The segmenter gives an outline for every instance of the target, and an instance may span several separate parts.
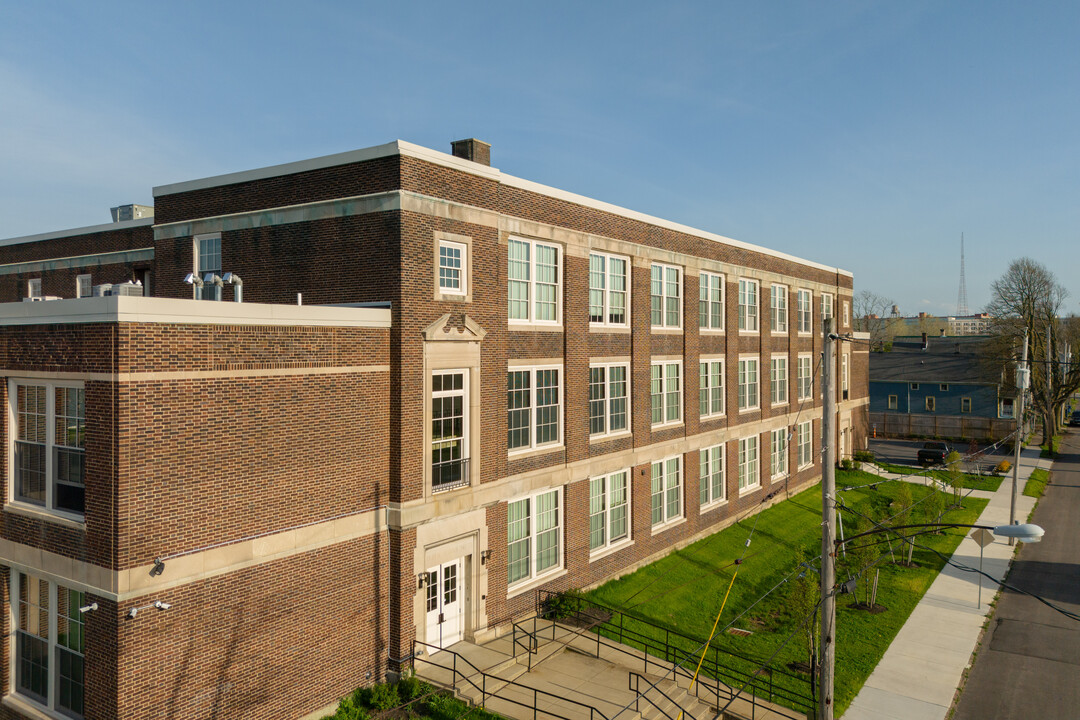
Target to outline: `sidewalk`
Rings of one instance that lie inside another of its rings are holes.
[[[944,720],[991,609],[989,603],[998,588],[988,579],[983,578],[982,605],[977,607],[978,576],[947,565],[923,597],[843,716],[843,720]],[[1008,525],[1012,483],[1010,472],[995,492],[972,491],[971,496],[990,500],[977,522],[986,525]],[[1023,486],[1034,467],[1050,468],[1052,460],[1039,458],[1039,447],[1023,449],[1018,474],[1017,521],[1025,522],[1036,500],[1023,495]],[[997,579],[1004,578],[1015,548],[999,538],[983,550],[982,570]],[[979,567],[980,548],[969,535],[957,548],[952,559],[972,567]],[[884,476],[899,478],[891,473]]]

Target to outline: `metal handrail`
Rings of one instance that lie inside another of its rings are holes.
[[[581,597],[576,597],[576,614],[581,615],[583,603],[611,614],[611,619],[592,628],[598,635],[607,637],[619,645],[605,645],[626,654],[621,645],[629,645],[643,651],[646,673],[651,659],[658,659],[677,667],[679,663],[691,662],[696,666],[698,658],[685,649],[673,643],[673,639],[694,648],[704,645],[704,641],[680,633],[647,620],[628,615],[618,609]],[[725,655],[742,662],[760,666],[765,664],[755,659],[730,650],[710,647],[709,656],[704,659],[696,684],[702,684],[708,677],[712,682],[706,683],[708,690],[718,698],[722,696],[734,697],[733,687],[739,687],[751,694],[746,698],[756,707],[758,695],[771,700],[782,699],[799,711],[813,713],[815,704],[813,697],[775,684],[773,673],[789,679],[795,683],[810,685],[810,681],[782,670],[770,668],[767,683],[758,673],[751,674],[720,664],[721,656]],[[536,606],[538,616],[544,614],[549,600],[560,593],[539,589],[537,593]],[[663,639],[642,633],[626,626],[627,619],[662,632]]]
[[[628,677],[629,690],[635,692],[635,712],[640,712],[639,702],[642,698],[670,720],[677,720],[679,716],[686,720],[697,720],[681,704],[676,701],[656,684],[634,671],[630,671]],[[680,711],[680,715],[673,717],[654,700],[648,696],[649,690],[655,690]],[[639,685],[642,679],[650,686],[645,692],[640,692]]]
[[[479,706],[484,706],[490,697],[519,706],[532,709],[534,720],[544,717],[549,717],[558,720],[582,720],[584,716],[578,714],[568,718],[553,711],[537,708],[538,701],[542,697],[556,701],[560,704],[570,704],[588,711],[588,720],[612,720],[603,713],[594,707],[574,700],[485,673],[455,651],[438,647],[415,639],[412,652],[414,667],[417,659],[453,673],[452,689],[457,692],[457,680],[459,676],[480,694]],[[430,648],[454,657],[452,667],[438,664],[422,655],[417,655],[416,646],[422,646],[429,649],[426,657],[430,657]],[[507,685],[532,693],[533,700],[532,705],[498,694]],[[474,672],[470,677],[458,669],[459,660]],[[492,690],[488,689],[488,678],[499,687]],[[481,684],[477,686],[474,677],[480,677]]]

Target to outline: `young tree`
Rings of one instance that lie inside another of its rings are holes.
[[[914,503],[912,490],[910,484],[901,480],[896,497],[893,503],[893,519],[892,524],[896,526],[911,524],[911,509]],[[913,544],[908,547],[908,561],[910,565],[911,551]],[[902,531],[897,531],[902,538],[906,538],[908,533]],[[902,552],[906,548],[902,547]]]
[[[871,535],[866,537],[860,538],[847,545],[847,558],[846,563],[848,574],[852,576],[859,575],[858,584],[864,588],[864,605],[869,603],[869,568],[878,558],[880,554],[876,543],[882,541],[882,536],[876,535]],[[872,523],[867,519],[860,516],[852,535],[868,532],[873,529]]]
[[[1080,363],[1064,363],[1064,345],[1080,337],[1078,323],[1071,318],[1060,318],[1067,292],[1050,270],[1030,258],[1022,258],[1012,262],[1004,275],[992,283],[992,295],[986,311],[993,316],[992,333],[996,339],[989,353],[1000,358],[1011,354],[1017,358],[1026,332],[1029,345],[1030,390],[1033,412],[1041,419],[1043,444],[1049,444],[1056,430],[1062,407],[1080,386]]]
[[[804,570],[796,577],[790,597],[790,609],[793,616],[797,619],[804,619],[815,611],[820,598],[819,576],[808,561],[808,554],[801,548],[796,557],[797,562]],[[801,632],[807,654],[807,665],[812,671],[815,666],[816,642],[819,625],[811,619],[804,622]]]
[[[946,458],[946,472],[949,483],[953,491],[953,504],[959,506],[961,503],[961,496],[964,485],[964,479],[961,464],[961,456],[957,451],[951,451]]]

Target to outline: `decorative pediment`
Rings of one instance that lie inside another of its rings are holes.
[[[483,328],[468,316],[464,315],[464,328],[459,328],[449,321],[452,315],[448,312],[424,329],[423,334],[425,341],[442,341],[481,342],[487,333]]]

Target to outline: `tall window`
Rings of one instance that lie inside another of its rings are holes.
[[[92,294],[92,274],[81,274],[76,277],[76,298],[90,297]]]
[[[591,366],[589,372],[589,432],[593,437],[622,432],[629,429],[629,420],[628,365],[624,364]]]
[[[507,507],[508,569],[508,584],[512,584],[538,578],[556,571],[562,566],[561,545],[562,526],[561,515],[561,489],[555,489],[510,502]]]
[[[195,236],[196,256],[195,269],[197,276],[201,279],[208,273],[221,274],[221,238],[219,234],[204,236]],[[195,286],[196,299],[219,301],[222,299],[222,287],[207,282],[201,287]]]
[[[706,360],[699,363],[699,413],[702,418],[723,415],[725,411],[724,370],[724,360]]]
[[[679,519],[683,516],[682,505],[682,460],[681,455],[652,463],[651,470],[651,521],[654,528]]]
[[[611,546],[629,538],[629,484],[630,470],[624,470],[589,479],[590,515],[589,519],[590,535],[590,550],[595,551]]]
[[[823,320],[832,319],[834,315],[834,295],[827,293],[823,293],[821,297],[822,310],[821,311]]]
[[[739,284],[738,328],[740,331],[757,332],[759,328],[758,305],[758,281],[741,278]]]
[[[771,358],[770,378],[771,382],[771,403],[774,405],[788,404],[788,383],[787,356],[775,356]]]
[[[439,288],[442,293],[447,294],[463,295],[467,293],[466,286],[467,281],[466,270],[467,246],[463,243],[454,242],[446,240],[439,240]]]
[[[558,246],[541,242],[510,238],[508,245],[508,316],[511,321],[555,325],[561,322],[559,308],[561,297],[560,251]]]
[[[887,409],[892,410],[898,409],[898,395],[888,395],[887,404]]]
[[[699,328],[704,329],[722,330],[724,326],[724,276],[715,273],[701,272],[699,279]]]
[[[936,398],[933,396],[926,396],[925,401],[925,408],[927,412],[936,412]]]
[[[738,483],[740,492],[760,486],[758,454],[758,439],[756,435],[739,440],[738,460],[739,464],[738,473]]]
[[[699,484],[700,505],[705,506],[725,500],[725,469],[724,444],[713,446],[699,450]]]
[[[775,479],[786,476],[788,472],[788,462],[787,451],[788,447],[787,428],[782,428],[771,431],[771,477]]]
[[[467,390],[466,371],[462,370],[436,371],[432,376],[432,490],[438,491],[469,484],[466,406]]]
[[[788,315],[787,302],[788,288],[783,285],[775,284],[771,286],[771,331],[775,333],[788,333]]]
[[[25,573],[14,573],[12,595],[16,602],[15,691],[49,708],[75,718],[83,718],[85,688],[84,673],[85,651],[83,618],[78,608],[85,603],[83,593]]]
[[[961,400],[961,413],[971,413],[971,397],[962,397]]]
[[[843,312],[843,323],[844,327],[848,327],[850,324],[850,305],[849,301],[845,300],[842,304]]]
[[[682,271],[679,267],[657,264],[652,264],[651,269],[650,296],[651,308],[651,326],[661,328],[680,328],[682,311],[681,300],[682,296],[681,289],[682,284],[681,279]]]
[[[738,362],[738,407],[740,411],[759,408],[759,387],[758,358],[740,358]]]
[[[812,359],[810,355],[800,355],[797,359],[797,386],[798,400],[803,400],[812,399],[813,391]]]
[[[85,506],[85,393],[82,387],[44,383],[40,384],[13,383],[16,421],[15,454],[14,464],[15,474],[14,499],[51,509],[81,515]]]
[[[510,369],[507,376],[508,437],[507,444],[510,451],[558,445],[562,442],[561,425],[562,394],[560,381],[561,367],[543,367],[526,369]]]
[[[843,354],[841,358],[841,381],[842,399],[846,400],[849,399],[849,354]]]
[[[628,258],[593,252],[589,257],[590,266],[589,279],[589,308],[590,322],[594,325],[624,327],[628,325],[628,293],[629,281],[628,268]]]
[[[664,425],[681,421],[682,392],[681,381],[681,362],[656,362],[651,365],[650,389],[651,401],[651,421],[653,426]]]
[[[797,443],[798,465],[800,469],[809,465],[812,463],[811,429],[812,424],[810,420],[797,425]]]
[[[802,289],[797,290],[797,308],[798,332],[802,334],[808,334],[812,332],[812,294],[810,290]]]
[[[42,297],[42,282],[40,278],[35,278],[27,280],[27,293],[26,297],[31,298],[38,298]]]

